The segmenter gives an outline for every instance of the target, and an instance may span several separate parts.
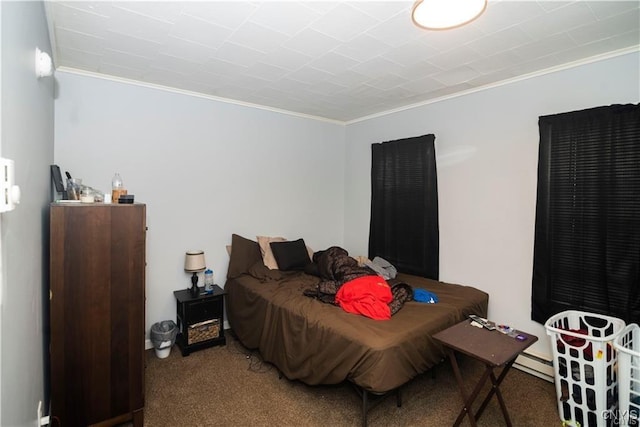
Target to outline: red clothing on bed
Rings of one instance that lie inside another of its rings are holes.
[[[371,275],[357,278],[347,282],[342,285],[336,294],[335,299],[338,304],[344,311],[355,314],[360,314],[373,319],[380,320],[387,320],[391,318],[391,313],[388,305],[393,299],[390,287],[382,277]]]

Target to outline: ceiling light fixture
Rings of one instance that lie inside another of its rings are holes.
[[[476,19],[483,13],[487,6],[487,0],[418,0],[414,5],[412,11],[412,19],[415,25],[422,28],[432,30],[445,30],[459,27],[468,23]]]

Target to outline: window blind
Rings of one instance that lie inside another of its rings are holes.
[[[417,137],[372,144],[371,195],[371,213],[369,243],[369,257],[381,256],[402,272],[419,275],[437,280],[439,275],[439,235],[437,177],[434,142],[436,137],[432,134]]]
[[[629,321],[640,322],[640,301],[639,297],[640,277],[640,107],[636,105],[615,105],[574,112],[539,117],[540,137],[533,278],[532,283],[532,319],[542,324],[552,315],[564,310],[575,309],[610,315]]]

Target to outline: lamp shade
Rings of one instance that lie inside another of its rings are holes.
[[[187,251],[185,258],[185,264],[184,268],[186,272],[195,272],[204,271],[206,268],[205,258],[204,255],[204,251],[200,250],[195,250],[193,251]]]
[[[418,0],[414,5],[412,11],[412,20],[418,26],[425,29],[436,30],[442,30],[455,28],[466,24],[472,21],[481,15],[487,7],[487,0]]]

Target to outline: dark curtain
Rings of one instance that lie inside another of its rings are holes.
[[[640,105],[614,105],[575,112],[539,117],[540,137],[533,278],[532,283],[532,319],[543,324],[550,316],[559,312],[572,309],[614,316],[629,322],[640,322]]]
[[[382,143],[372,144],[371,197],[371,214],[369,244],[369,259],[379,256],[390,262],[401,272],[413,274],[437,280],[439,276],[439,237],[437,180],[434,142],[436,137],[432,134]]]

